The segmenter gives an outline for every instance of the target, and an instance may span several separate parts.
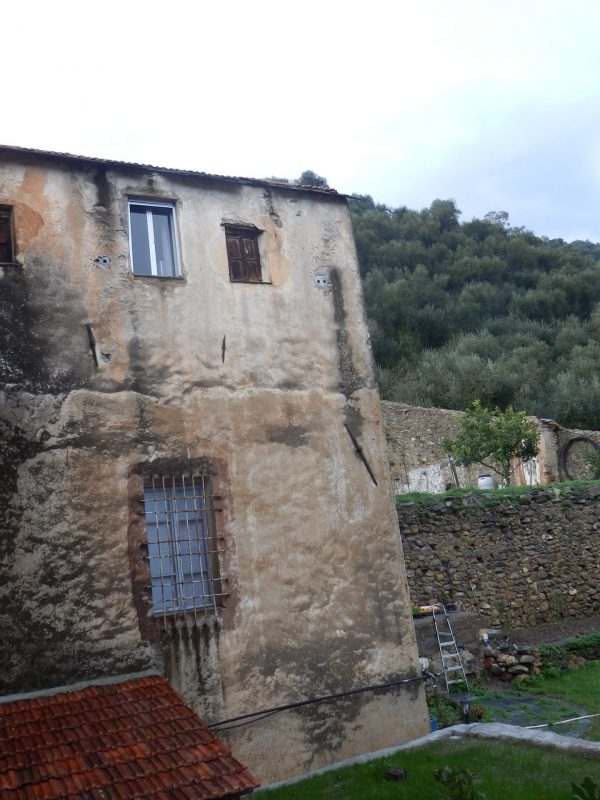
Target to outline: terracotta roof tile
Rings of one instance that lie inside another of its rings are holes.
[[[44,696],[26,697],[0,703],[0,800],[96,800],[128,800],[133,797],[154,800],[210,800],[235,796],[251,791],[258,783],[206,726],[162,676],[153,675]]]
[[[294,191],[307,192],[338,197],[345,197],[332,188],[319,186],[292,184],[282,181],[267,179],[260,179],[237,176],[226,176],[191,170],[186,170],[132,162],[128,162],[39,149],[5,145],[0,145],[0,156],[3,154],[23,157],[30,156],[66,162],[96,165],[100,165],[110,168],[150,171],[194,178],[207,179],[213,181],[279,188]]]

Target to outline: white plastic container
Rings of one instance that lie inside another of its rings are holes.
[[[496,487],[494,479],[490,474],[486,474],[478,476],[478,488],[481,489],[487,489],[485,490],[495,489]]]

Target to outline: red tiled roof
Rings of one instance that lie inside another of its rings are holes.
[[[168,174],[248,185],[272,187],[293,191],[305,192],[343,198],[347,196],[339,193],[335,189],[328,187],[288,183],[284,181],[236,176],[227,176],[196,171],[132,162],[109,159],[31,148],[0,144],[0,154],[27,155],[66,162],[79,162],[109,167],[157,172]]]
[[[207,800],[236,797],[257,787],[258,783],[162,676],[151,675],[49,695],[37,695],[0,704],[0,799],[5,800],[60,800],[70,798],[89,800],[123,800],[133,798],[151,798],[155,800]]]

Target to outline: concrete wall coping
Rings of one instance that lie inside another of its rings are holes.
[[[101,686],[119,683],[127,681],[135,680],[151,676],[162,675],[157,669],[148,669],[148,670],[112,676],[101,677],[71,684],[54,687],[30,692],[5,695],[0,697],[0,705],[9,703],[37,698],[69,693],[86,689],[95,686]]]

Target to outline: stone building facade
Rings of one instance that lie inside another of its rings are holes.
[[[443,439],[456,437],[464,412],[435,408],[424,408],[396,402],[384,401],[382,406],[394,493],[399,495],[411,492],[441,493],[457,485],[461,487],[477,487],[479,475],[489,472],[499,486],[501,481],[499,474],[479,464],[462,467],[452,466],[442,446]],[[600,445],[600,434],[596,431],[571,430],[552,420],[532,417],[538,427],[539,441],[537,458],[525,463],[515,462],[512,483],[524,485],[543,484],[573,479],[586,479],[593,476],[583,456],[591,451],[593,441]]]
[[[441,493],[458,482],[460,486],[476,486],[478,476],[482,470],[478,464],[468,468],[456,467],[453,474],[447,455],[442,448],[442,439],[454,437],[458,432],[463,412],[434,408],[425,408],[383,400],[382,407],[394,493],[422,492]]]
[[[3,147],[0,151],[0,481],[3,661],[2,692],[11,693],[158,667],[209,723],[280,704],[420,674],[379,404],[374,378],[347,202],[333,191]],[[363,694],[282,714],[224,733],[235,754],[265,783],[424,734],[428,715],[420,682],[398,688]]]

